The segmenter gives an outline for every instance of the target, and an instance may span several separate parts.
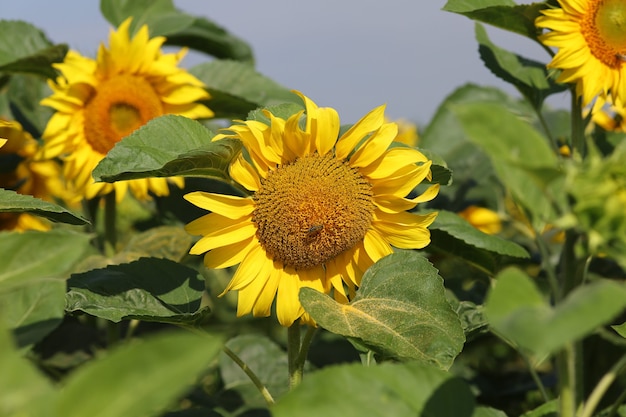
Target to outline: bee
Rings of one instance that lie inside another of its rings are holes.
[[[306,233],[308,239],[314,238],[316,236],[323,230],[323,224],[318,224],[320,225],[314,225],[309,228]]]

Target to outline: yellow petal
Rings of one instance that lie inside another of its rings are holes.
[[[229,245],[213,249],[206,253],[204,257],[204,263],[207,268],[216,269],[226,268],[241,263],[246,255],[251,250],[253,246],[258,245],[258,242],[254,236],[245,240]]]
[[[367,166],[382,156],[397,135],[398,128],[396,123],[388,123],[383,125],[366,140],[352,156],[350,159],[350,165],[354,167],[363,167]]]
[[[303,314],[304,310],[299,301],[300,280],[296,271],[290,268],[283,269],[283,275],[280,280],[276,300],[276,310],[278,321],[282,326],[289,327]]]
[[[377,231],[373,229],[369,229],[364,237],[363,241],[363,245],[366,252],[373,262],[375,262],[387,255],[393,253],[393,251],[389,244],[385,241]]]
[[[270,315],[271,311],[271,307],[276,296],[279,283],[283,276],[283,272],[282,268],[277,268],[275,264],[274,264],[266,281],[253,307],[253,315],[257,317],[266,317]]]
[[[351,127],[337,142],[336,147],[336,156],[340,159],[346,159],[359,142],[368,134],[378,129],[384,123],[384,116],[385,104],[372,110]]]
[[[235,196],[197,191],[185,195],[184,199],[199,207],[231,219],[239,219],[243,217],[251,215],[254,210],[254,202],[250,196],[246,198]]]
[[[261,186],[260,179],[254,167],[246,161],[241,153],[232,163],[229,169],[229,172],[232,179],[250,191],[258,191]]]
[[[247,286],[256,278],[260,271],[267,268],[265,264],[270,263],[273,265],[273,261],[267,257],[264,249],[257,242],[244,257],[228,285],[218,297],[221,297],[229,291],[239,290]]]
[[[269,280],[272,273],[273,267],[271,262],[261,262],[257,264],[257,270],[254,277],[247,285],[240,289],[238,291],[237,316],[239,317],[252,312],[255,305],[261,297],[263,299],[262,303],[266,303],[268,298],[271,297],[270,304],[272,303],[274,296],[273,294],[264,294],[263,289]]]
[[[257,227],[249,220],[245,221],[240,221],[230,226],[215,232],[211,235],[203,236],[190,250],[190,254],[200,254],[210,250],[246,240],[256,234]]]

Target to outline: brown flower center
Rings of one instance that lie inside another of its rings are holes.
[[[581,31],[589,47],[592,54],[599,60],[607,66],[613,69],[619,69],[624,63],[626,59],[626,9],[622,0],[593,0],[589,2],[588,10],[581,20]]]
[[[120,140],[153,118],[163,114],[162,104],[159,97],[149,82],[141,77],[122,74],[106,80],[99,85],[96,93],[86,105],[85,112],[84,130],[86,139],[94,150],[100,153],[105,154]]]
[[[253,221],[257,226],[257,236],[261,244],[271,258],[295,269],[306,270],[320,265],[352,247],[364,237],[370,226],[374,207],[370,185],[358,171],[330,153],[322,156],[316,153],[298,159],[291,163],[279,166],[276,170],[270,172],[254,196],[255,206]]]

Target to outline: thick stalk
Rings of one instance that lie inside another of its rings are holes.
[[[300,356],[301,343],[300,332],[300,325],[296,323],[288,327],[288,343],[287,348],[288,358],[289,388],[292,389],[299,385],[302,379],[303,369],[304,363],[300,364],[298,359]]]
[[[226,346],[223,346],[223,350],[225,354],[231,358],[243,371],[249,377],[252,382],[262,395],[269,407],[274,404],[274,400],[271,394],[260,379],[258,377],[248,366],[242,359]]]
[[[108,256],[113,256],[116,251],[116,243],[117,239],[116,226],[116,196],[115,190],[105,195],[104,229],[105,247],[105,254]]]
[[[584,137],[584,123],[582,113],[582,98],[578,97],[574,91],[572,91],[572,100],[571,123],[571,137],[574,156],[583,160],[586,155],[586,147]]]
[[[559,417],[575,417],[577,404],[576,362],[574,345],[570,343],[557,354],[557,368],[559,376],[559,389],[560,393],[559,398]]]

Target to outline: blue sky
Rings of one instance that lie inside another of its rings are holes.
[[[458,87],[468,82],[499,87],[513,95],[517,95],[514,90],[491,75],[479,59],[472,21],[462,16],[442,11],[444,0],[317,0],[313,2],[286,0],[173,0],[178,8],[192,14],[205,16],[250,43],[255,54],[258,71],[287,87],[300,90],[321,106],[331,106],[338,110],[343,123],[353,123],[374,107],[387,102],[387,116],[412,120],[423,126],[428,122],[443,99]],[[99,43],[108,39],[109,25],[101,15],[98,0],[58,0],[46,2],[36,0],[0,1],[1,18],[26,20],[43,30],[53,42],[66,43],[86,56],[94,56]],[[549,58],[539,46],[524,38],[495,29],[488,29],[494,43],[528,57],[544,61]],[[189,54],[182,64],[189,67],[207,58],[200,54]],[[569,99],[564,94],[551,99],[551,104],[558,107],[567,107]]]

